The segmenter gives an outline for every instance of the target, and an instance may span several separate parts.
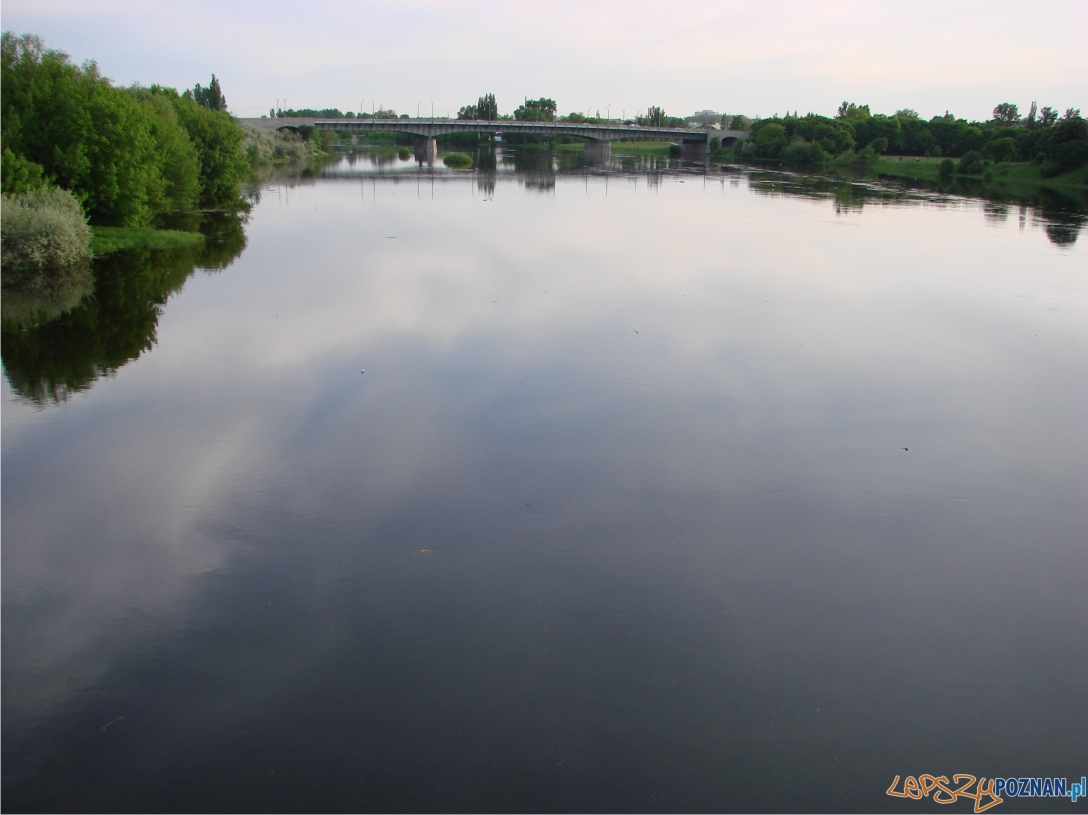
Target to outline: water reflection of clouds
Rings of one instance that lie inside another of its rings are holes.
[[[912,656],[920,652],[899,612],[936,637],[945,623],[935,608],[898,611],[871,596],[908,597],[889,569],[939,565],[948,576],[913,577],[945,604],[953,591],[1002,617],[980,584],[951,588],[985,553],[990,570],[1044,544],[1053,563],[1078,563],[1066,537],[1037,532],[1047,514],[1066,519],[1083,486],[1083,384],[1074,378],[1085,322],[1084,304],[1060,292],[1077,280],[1037,232],[986,228],[973,207],[866,207],[863,230],[828,230],[835,217],[824,202],[760,196],[727,184],[632,185],[559,177],[553,198],[499,183],[492,202],[473,201],[469,186],[440,185],[434,199],[418,198],[410,185],[379,182],[377,200],[363,200],[350,182],[322,182],[287,202],[265,194],[249,225],[249,248],[225,275],[192,279],[159,320],[159,346],[58,413],[4,421],[5,673],[5,717],[67,698],[67,676],[122,677],[126,652],[199,640],[192,675],[224,678],[210,690],[184,692],[204,716],[288,695],[314,675],[297,667],[334,659],[342,636],[374,636],[371,619],[348,620],[344,577],[370,572],[390,583],[362,580],[375,607],[395,608],[394,590],[418,591],[398,554],[433,543],[452,559],[433,588],[436,606],[453,615],[478,574],[497,610],[510,609],[502,563],[527,579],[527,591],[570,556],[586,581],[661,578],[654,601],[683,608],[685,591],[700,599],[684,614],[722,613],[715,656],[774,673],[783,659],[766,642],[803,650],[806,637],[824,637],[830,654],[853,653],[843,640],[798,623],[798,610],[824,608],[818,598],[859,591],[870,605],[841,625],[867,643],[880,625]],[[235,605],[242,621],[255,612],[236,598],[267,591],[295,605],[257,650],[235,653],[210,647],[203,636]],[[956,546],[911,542],[913,558],[883,550],[896,523],[926,534],[961,534]],[[297,582],[262,572],[289,563]],[[969,629],[987,638],[990,624],[971,617]],[[542,609],[555,599],[539,588]]]

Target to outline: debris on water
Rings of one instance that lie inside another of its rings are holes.
[[[909,451],[909,448],[903,447],[905,448],[901,448],[905,451]]]
[[[634,333],[638,334],[639,332],[636,330],[634,330]]]
[[[365,369],[360,371],[361,375],[363,373],[365,373]]]
[[[120,716],[115,719],[102,726],[101,731],[105,732],[108,727],[117,722],[118,722],[124,718],[124,716]]]
[[[424,556],[434,554],[435,550],[431,549],[419,549],[414,553],[418,556]]]

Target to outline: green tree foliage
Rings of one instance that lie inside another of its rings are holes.
[[[850,102],[844,101],[838,109],[836,119],[853,123],[867,118],[871,115],[869,105],[860,105]]]
[[[793,116],[761,120],[752,125],[751,137],[744,148],[744,155],[760,158],[779,158],[787,144],[792,145],[796,137],[800,137],[807,143],[818,145],[823,156],[813,150],[809,150],[807,161],[852,151],[856,144],[853,124],[809,113],[803,117]],[[800,159],[798,148],[794,148],[795,161]],[[763,132],[770,126],[770,132]]]
[[[458,118],[466,120],[486,120],[493,121],[499,118],[497,103],[494,94],[488,93],[478,98],[476,105],[470,105],[462,107],[458,113]]]
[[[902,128],[900,120],[896,117],[877,114],[856,118],[853,122],[857,143],[861,145],[872,145],[875,152],[880,153],[888,151],[899,152],[903,147]],[[881,139],[885,140],[885,145],[883,150],[877,148],[877,142]],[[864,106],[867,111],[869,106]]]
[[[242,149],[244,134],[233,119],[225,113],[207,108],[189,99],[176,96],[172,99],[180,124],[185,128],[195,148],[199,161],[199,202],[202,207],[209,208],[231,205],[237,198],[238,183],[248,174],[249,166]]]
[[[43,167],[39,164],[30,161],[5,147],[2,152],[0,176],[2,176],[2,191],[11,194],[18,194],[39,188],[45,183],[43,177]]]
[[[802,166],[820,166],[831,157],[818,142],[808,142],[802,135],[794,135],[788,144],[782,152],[782,157],[784,161],[790,164]]]
[[[1016,140],[1011,137],[1005,137],[991,140],[985,144],[982,152],[985,157],[994,162],[998,162],[1012,161],[1019,157],[1020,153]]]
[[[555,117],[557,106],[554,100],[542,97],[535,100],[527,100],[514,111],[514,119],[522,121],[552,121]]]
[[[156,213],[228,205],[237,199],[237,183],[250,169],[241,148],[243,133],[229,114],[197,102],[191,91],[187,98],[168,88],[117,88],[100,76],[93,62],[78,68],[61,52],[46,49],[39,38],[28,35],[19,38],[5,31],[2,41],[2,134],[4,191],[17,193],[46,181],[71,191],[95,225],[130,226],[147,224]],[[209,105],[223,100],[216,80],[201,96]]]
[[[149,187],[149,205],[155,211],[171,211],[188,210],[196,207],[201,191],[200,166],[201,158],[190,134],[180,121],[176,106],[176,92],[153,85],[151,89],[135,88],[132,93],[143,107],[152,138],[156,146],[155,157],[158,173]]]
[[[214,111],[227,111],[226,100],[222,93],[218,80],[213,73],[208,87],[204,88],[198,83],[192,90],[185,91],[183,96],[196,102],[204,107]]]
[[[1003,124],[1009,124],[1019,122],[1019,113],[1018,106],[1008,102],[998,104],[993,111],[993,121]]]
[[[1081,166],[1088,162],[1088,122],[1079,116],[1079,110],[1076,114],[1065,118],[1052,128],[1048,141],[1048,155],[1049,161],[1042,169],[1044,176],[1058,174]]]
[[[156,193],[154,142],[148,121],[138,101],[131,95],[116,89],[100,77],[93,62],[78,69],[60,52],[46,50],[39,38],[28,36],[17,38],[5,31],[2,42],[3,126],[3,147],[43,168],[43,173],[74,193],[96,224],[125,225],[145,222],[150,214],[149,201]]]
[[[1041,127],[1048,127],[1054,125],[1058,119],[1058,112],[1049,106],[1044,106],[1039,112],[1039,117],[1038,122]]]
[[[787,132],[784,126],[776,122],[768,122],[757,131],[753,131],[753,139],[751,143],[757,156],[765,158],[779,158],[787,143]]]
[[[968,151],[961,156],[958,166],[958,173],[968,175],[976,175],[980,173],[982,169],[982,157],[980,153],[976,151]]]
[[[659,106],[650,106],[647,110],[645,118],[639,118],[639,123],[651,126],[661,127],[666,125],[667,116],[663,108]]]

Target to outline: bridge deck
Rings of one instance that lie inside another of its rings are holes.
[[[669,128],[633,125],[553,122],[535,122],[504,120],[459,120],[439,118],[393,119],[341,119],[331,120],[303,117],[240,119],[260,130],[273,130],[286,127],[312,126],[320,130],[363,132],[399,132],[424,137],[431,137],[460,132],[499,134],[568,135],[595,141],[613,141],[631,138],[644,138],[694,143],[707,142],[716,136],[726,143],[748,137],[749,131]]]

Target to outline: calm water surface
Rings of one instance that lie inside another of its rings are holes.
[[[417,171],[410,165],[343,161],[322,178],[265,183],[246,225],[226,226],[202,257],[131,253],[98,262],[93,295],[51,322],[5,322],[3,405],[3,807],[14,810],[545,810],[937,810],[884,795],[895,774],[1081,777],[1088,767],[1088,293],[1082,214],[764,173],[655,170],[643,161],[566,173],[548,158],[507,159],[485,174]],[[1085,808],[1007,800],[997,812]]]

